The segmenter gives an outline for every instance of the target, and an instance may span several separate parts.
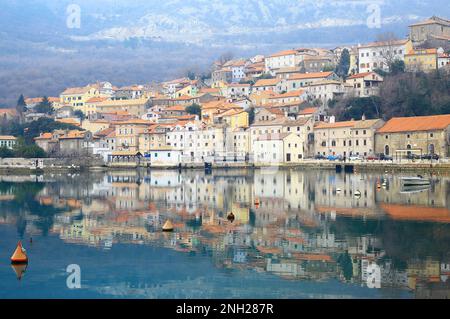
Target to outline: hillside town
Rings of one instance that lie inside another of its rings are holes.
[[[340,122],[330,110],[330,102],[340,98],[369,98],[380,96],[380,87],[392,68],[400,64],[406,72],[450,72],[450,20],[431,16],[428,20],[411,25],[409,37],[405,39],[386,38],[382,41],[332,49],[314,48],[297,48],[280,51],[267,56],[259,55],[248,58],[233,58],[224,56],[214,63],[210,77],[198,76],[194,74],[160,83],[140,84],[118,87],[109,82],[90,83],[85,86],[68,88],[55,97],[26,97],[23,108],[0,109],[0,119],[3,125],[16,121],[26,126],[47,119],[60,124],[59,128],[48,131],[41,129],[31,142],[40,147],[48,157],[97,157],[110,166],[146,165],[153,167],[179,167],[209,163],[220,165],[296,165],[306,160],[355,161],[386,160],[440,160],[450,156],[450,115],[382,118],[369,118],[365,115]],[[0,149],[13,149],[21,136],[5,135],[0,137]]]

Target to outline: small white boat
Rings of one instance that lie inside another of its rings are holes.
[[[413,194],[425,192],[430,190],[430,185],[412,185],[408,186],[405,186],[401,188],[400,194]]]
[[[401,182],[403,186],[415,186],[430,185],[431,183],[430,179],[425,178],[419,175],[420,176],[414,177],[403,177],[401,178]]]

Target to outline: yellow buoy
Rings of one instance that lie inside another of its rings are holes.
[[[173,223],[169,220],[167,220],[163,227],[163,231],[168,232],[170,232],[174,230],[174,228]]]
[[[22,247],[22,244],[20,240],[11,258],[11,262],[14,264],[24,264],[28,263],[28,258],[26,254],[26,250]]]

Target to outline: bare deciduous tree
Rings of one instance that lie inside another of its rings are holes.
[[[398,38],[394,33],[390,32],[386,32],[386,33],[379,34],[375,40],[381,44],[382,44],[381,55],[382,58],[385,65],[390,66],[397,58],[396,47],[398,43],[399,39]]]

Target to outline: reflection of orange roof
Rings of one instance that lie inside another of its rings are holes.
[[[79,200],[73,199],[68,199],[67,202],[67,206],[71,207],[72,208],[81,208],[82,206],[81,202]]]
[[[256,249],[262,253],[265,254],[280,254],[282,249],[274,247],[269,247],[257,246]]]
[[[212,233],[226,233],[226,229],[222,226],[216,225],[204,225],[203,228],[204,231]]]
[[[450,124],[450,114],[446,115],[427,116],[409,117],[405,117],[393,118],[390,120],[382,127],[378,131],[378,133],[387,133],[406,132],[423,131],[442,130],[447,128]]]
[[[313,254],[297,253],[293,253],[292,255],[295,259],[311,261],[315,261],[332,262],[332,260],[331,256],[324,254]]]
[[[53,199],[50,197],[41,197],[40,199],[40,203],[45,206],[51,206],[53,203]]]
[[[334,207],[316,206],[316,211],[320,213],[324,213],[335,212],[337,216],[338,215],[351,216],[366,216],[374,215],[374,211],[370,209],[366,208],[342,208]]]
[[[450,210],[446,208],[437,208],[421,206],[414,206],[394,204],[381,204],[380,206],[391,218],[401,220],[407,220],[422,221],[435,222],[450,223]]]
[[[306,241],[302,238],[296,237],[287,237],[286,240],[293,243],[304,244],[305,242]]]

